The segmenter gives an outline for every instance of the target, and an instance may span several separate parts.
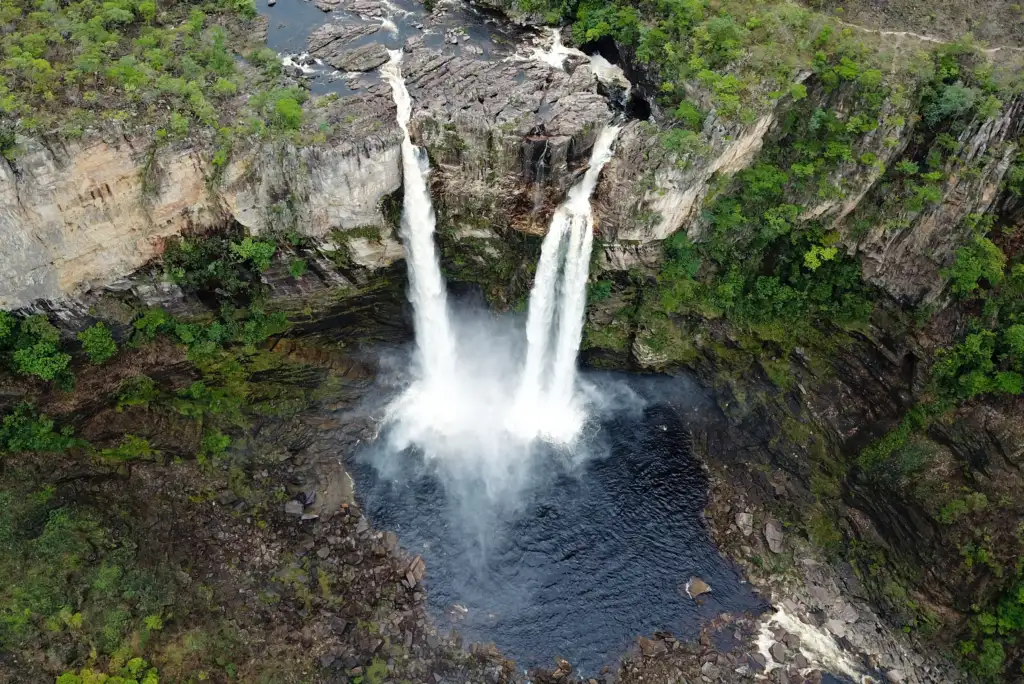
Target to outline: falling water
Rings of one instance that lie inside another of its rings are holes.
[[[411,142],[408,127],[411,116],[411,98],[400,70],[401,50],[390,51],[390,60],[380,71],[391,87],[397,110],[398,122],[404,133],[402,148],[404,191],[404,202],[401,223],[402,236],[406,248],[411,300],[414,311],[414,324],[423,380],[429,386],[451,377],[455,369],[455,345],[449,320],[445,284],[440,270],[437,252],[434,242],[435,218],[427,183],[428,161],[422,150]]]
[[[586,288],[593,237],[593,217],[590,200],[603,167],[612,156],[611,147],[619,131],[617,126],[606,126],[600,134],[592,152],[589,167],[581,181],[572,187],[565,202],[556,210],[544,241],[533,288],[530,295],[527,329],[527,349],[525,365],[510,427],[519,433],[535,431],[550,441],[570,442],[578,433],[583,417],[574,400],[577,355],[581,339],[586,300]]]

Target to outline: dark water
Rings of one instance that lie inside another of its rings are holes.
[[[591,674],[620,657],[637,636],[665,629],[685,639],[696,636],[702,623],[722,612],[759,611],[765,606],[742,581],[736,570],[717,553],[700,521],[708,482],[688,447],[687,419],[702,409],[682,380],[639,378],[631,382],[640,393],[655,399],[634,410],[613,412],[597,422],[588,443],[589,458],[578,465],[566,454],[552,450],[536,455],[529,483],[516,499],[519,505],[503,507],[481,503],[487,499],[463,488],[460,494],[414,452],[400,455],[399,478],[383,479],[371,461],[388,457],[369,448],[353,467],[357,488],[368,516],[376,527],[396,531],[404,548],[424,556],[429,604],[440,623],[453,625],[470,641],[493,642],[522,667],[550,666],[559,655]],[[698,603],[685,596],[681,587],[692,574],[709,582],[713,590]]]
[[[369,14],[358,14],[340,7],[327,14],[307,0],[278,0],[273,7],[266,6],[265,0],[257,0],[259,11],[269,18],[267,45],[282,55],[298,55],[308,51],[308,37],[319,26],[330,23],[352,26],[380,26],[377,31],[347,43],[346,50],[372,43],[379,43],[392,50],[402,48],[410,38],[422,39],[424,48],[451,54],[482,58],[502,58],[513,53],[525,32],[494,15],[462,2],[438,3],[439,8],[429,15],[421,3],[413,0],[381,0],[376,3],[363,3],[363,9],[370,7]],[[355,94],[380,81],[379,73],[373,72],[346,77],[327,65],[319,65],[308,76],[310,88],[315,93]],[[445,41],[446,30],[459,28],[458,43],[452,45]],[[382,25],[384,18],[391,22],[393,29]]]

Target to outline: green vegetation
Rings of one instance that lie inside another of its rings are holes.
[[[129,660],[120,667],[120,659],[116,660],[107,668],[110,674],[90,668],[84,668],[76,672],[66,672],[56,679],[56,684],[159,684],[158,670],[149,666],[147,662],[141,658],[136,657]],[[152,616],[146,620],[152,620],[159,622],[158,616]]]
[[[117,346],[109,329],[100,321],[77,335],[90,361],[94,364],[100,365],[116,355],[117,351]]]
[[[144,642],[150,630],[146,625],[146,616],[159,616],[174,583],[158,563],[151,566],[138,557],[139,551],[135,542],[102,525],[96,512],[87,507],[57,501],[52,487],[29,493],[4,487],[0,490],[0,569],[6,580],[0,588],[0,647],[7,651],[27,645],[62,644],[113,655],[137,639]]]
[[[67,134],[80,134],[84,128],[110,118],[131,122],[139,113],[177,134],[183,134],[191,120],[215,128],[230,121],[220,121],[224,101],[235,93],[240,83],[237,65],[229,47],[231,22],[255,18],[255,8],[251,0],[211,0],[196,3],[164,5],[148,0],[79,1],[43,4],[26,0],[11,0],[0,11],[0,23],[9,26],[2,40],[3,60],[0,64],[0,113],[16,123],[17,129],[27,133],[48,132],[56,128]]]
[[[78,443],[72,437],[72,433],[68,428],[56,432],[54,422],[45,415],[39,415],[30,404],[20,404],[4,416],[0,422],[0,454],[7,452],[62,452]]]
[[[64,386],[73,381],[73,377],[67,370],[71,360],[71,355],[60,351],[60,332],[42,315],[29,316],[18,320],[11,313],[0,311],[0,357],[8,367],[22,374],[35,376],[47,381],[58,380]]]
[[[221,299],[243,304],[265,298],[266,290],[258,275],[269,267],[277,248],[274,241],[257,239],[243,235],[240,229],[235,228],[224,232],[193,238],[173,238],[168,241],[163,257],[164,267],[169,276],[188,294],[192,294],[211,302]]]

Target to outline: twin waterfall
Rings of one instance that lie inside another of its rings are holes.
[[[434,240],[435,220],[427,183],[428,163],[424,151],[412,144],[408,130],[412,103],[400,70],[401,51],[391,51],[391,60],[381,70],[392,89],[399,123],[404,132],[402,147],[404,179],[404,205],[401,228],[406,251],[419,366],[416,382],[391,407],[390,421],[397,425],[403,444],[435,446],[481,451],[480,446],[466,443],[466,435],[504,435],[526,445],[537,439],[556,444],[571,445],[582,428],[585,416],[577,398],[576,362],[582,334],[594,226],[590,200],[619,129],[610,125],[600,133],[583,179],[571,188],[566,200],[556,211],[545,239],[529,301],[525,363],[515,376],[479,368],[480,355],[502,356],[496,339],[491,350],[464,349],[449,310]],[[493,358],[495,370],[505,360]]]

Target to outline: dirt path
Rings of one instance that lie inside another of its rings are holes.
[[[878,29],[874,29],[851,23],[832,17],[837,24],[864,32],[884,36],[889,36],[899,38],[911,38],[930,43],[937,44],[947,44],[953,41],[951,41],[923,34],[907,31],[897,31]],[[986,54],[994,54],[1002,51],[1024,53],[1024,47],[1002,46],[997,47],[980,49],[980,51]]]

